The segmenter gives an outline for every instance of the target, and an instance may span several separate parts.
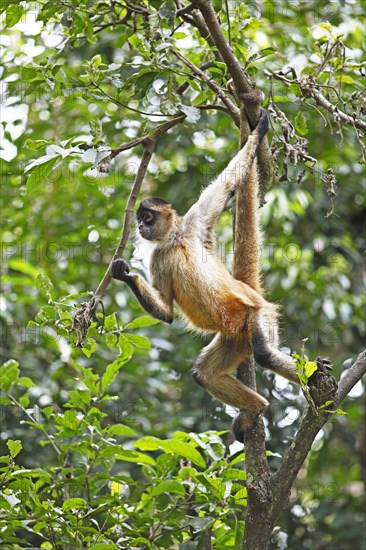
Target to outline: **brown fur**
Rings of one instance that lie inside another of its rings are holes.
[[[277,350],[274,341],[270,341],[269,333],[276,335],[277,308],[265,300],[261,290],[258,256],[260,234],[257,216],[258,203],[257,194],[258,181],[255,156],[262,135],[255,129],[244,147],[229,164],[222,174],[204,190],[198,200],[183,217],[178,216],[169,204],[158,198],[147,199],[141,203],[137,215],[139,231],[143,237],[155,243],[150,265],[152,287],[140,275],[127,273],[124,260],[117,260],[113,265],[113,276],[127,282],[144,308],[152,315],[167,322],[172,322],[174,300],[193,328],[201,332],[216,334],[211,343],[202,350],[193,367],[193,378],[214,396],[225,403],[241,410],[235,424],[235,435],[242,440],[244,431],[252,426],[256,418],[267,406],[267,401],[257,393],[243,385],[232,374],[242,360],[253,352],[258,363],[269,368],[293,381],[297,381],[296,369],[291,358]],[[238,267],[235,280],[215,253],[214,228],[225,205],[239,185],[245,185],[245,213],[247,221],[245,234],[239,231],[236,237],[236,246],[245,257],[245,271]]]

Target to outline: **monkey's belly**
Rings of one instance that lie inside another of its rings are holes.
[[[201,331],[214,333],[219,332],[229,335],[238,334],[247,328],[249,319],[254,310],[242,302],[239,297],[235,295],[227,296],[225,300],[219,301],[213,297],[208,297],[206,302],[189,300],[186,295],[183,300],[181,296],[176,297],[177,304],[185,317],[189,320],[193,327]]]

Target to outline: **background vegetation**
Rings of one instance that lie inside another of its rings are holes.
[[[171,327],[147,318],[126,286],[112,282],[104,299],[105,319],[100,311],[83,349],[75,348],[76,334],[70,332],[74,312],[98,285],[119,241],[125,208],[142,156],[141,144],[109,159],[110,152],[154,130],[159,124],[183,113],[187,118],[160,138],[144,181],[141,196],[158,195],[172,202],[181,214],[238,149],[239,131],[224,110],[200,108],[209,104],[222,105],[213,89],[178,60],[173,51],[179,51],[230,96],[230,75],[196,28],[176,12],[184,6],[162,0],[43,2],[3,2],[1,163],[2,245],[1,351],[6,363],[0,370],[1,401],[0,538],[3,549],[148,548],[238,548],[243,535],[246,486],[242,446],[233,443],[228,430],[233,413],[212,399],[191,380],[190,368],[204,341],[186,332],[178,319]],[[299,351],[305,337],[308,356],[329,356],[336,376],[354,360],[364,341],[364,299],[362,294],[365,204],[362,165],[364,158],[361,130],[339,118],[339,110],[358,120],[365,114],[362,7],[356,2],[300,2],[213,3],[224,31],[243,67],[265,94],[271,121],[270,141],[279,171],[262,210],[265,241],[260,255],[269,298],[282,304],[283,345]],[[360,382],[343,405],[346,416],[335,415],[319,434],[295,484],[271,548],[364,548],[366,463],[364,394]],[[274,466],[292,439],[305,403],[298,390],[272,374],[257,372],[259,390],[272,402],[265,422],[270,464]],[[229,265],[232,259],[231,214],[226,211],[219,226],[219,251]],[[334,108],[329,110],[305,91],[315,83]],[[146,272],[145,252],[138,246],[132,265]],[[133,238],[124,257],[133,257]]]

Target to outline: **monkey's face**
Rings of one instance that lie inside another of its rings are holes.
[[[137,217],[138,229],[140,234],[142,238],[152,241],[155,233],[154,228],[156,224],[156,213],[148,209],[143,209],[142,211],[137,213]]]
[[[154,198],[144,200],[140,205],[137,211],[138,230],[142,238],[151,241],[160,241],[164,240],[172,227],[174,211],[169,203],[167,203],[161,199]]]

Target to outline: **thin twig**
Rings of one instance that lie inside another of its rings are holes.
[[[121,257],[127,242],[132,223],[133,211],[143,180],[147,171],[148,165],[154,152],[157,143],[160,137],[167,131],[175,125],[183,121],[185,117],[185,114],[159,126],[150,137],[145,137],[145,148],[126,207],[123,228],[121,238],[106,272],[102,280],[94,294],[94,298],[96,306],[103,297],[112,277],[112,265],[114,260]]]
[[[171,52],[194,73],[202,80],[206,82],[208,86],[212,89],[223,102],[232,116],[238,127],[240,123],[239,118],[239,110],[218,85],[207,75],[200,68],[196,66],[190,61],[177,51],[172,50]]]
[[[128,150],[146,142],[151,134],[151,130],[149,132],[143,135],[143,136],[132,141],[124,144],[112,150],[107,159],[113,160],[118,154],[124,151]],[[209,104],[195,106],[198,110],[219,110],[224,112],[230,114],[227,108],[221,105],[213,103],[215,104]],[[187,115],[176,115],[176,118],[172,119],[169,123],[177,124],[185,119]],[[165,122],[158,127],[153,131],[156,132],[161,128],[165,128],[167,122]]]

